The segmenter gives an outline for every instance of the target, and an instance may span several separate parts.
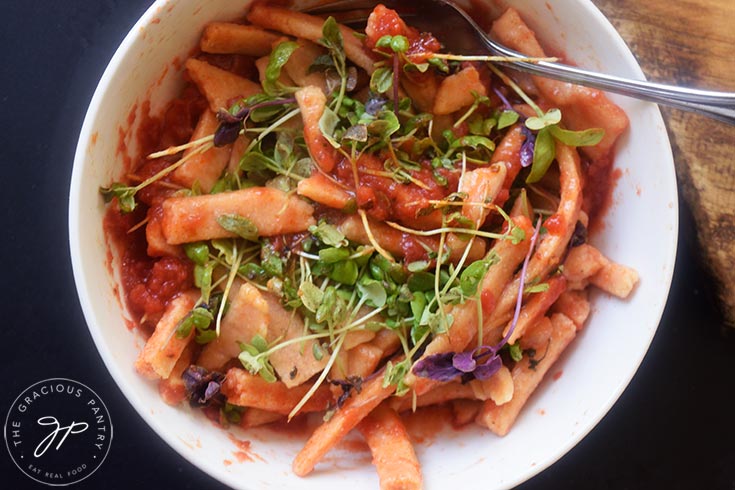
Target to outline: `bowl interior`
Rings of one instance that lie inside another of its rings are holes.
[[[144,111],[158,112],[176,92],[182,61],[195,46],[206,22],[241,18],[249,1],[213,0],[206,2],[158,1],[148,10],[121,45],[103,76],[88,111],[78,145],[70,195],[70,246],[77,288],[90,332],[113,378],[145,421],[181,455],[222,482],[237,488],[341,488],[347,483],[378,487],[368,453],[350,450],[350,443],[333,452],[312,476],[303,480],[291,475],[290,463],[304,437],[265,430],[231,431],[235,438],[251,441],[251,453],[242,452],[224,431],[185,407],[170,408],[160,398],[155,384],[137,375],[132,366],[144,341],[126,326],[113,270],[101,223],[105,207],[96,190],[120,175],[121,150],[136,153],[134,138],[127,137],[120,146],[120,134],[133,135]],[[614,96],[630,117],[631,127],[618,146],[616,166],[621,172],[614,195],[614,205],[606,216],[604,230],[594,236],[594,243],[613,260],[637,268],[642,282],[629,300],[623,302],[601,294],[594,296],[593,313],[587,325],[527,404],[511,433],[503,439],[475,427],[432,434],[417,449],[428,488],[444,488],[459,481],[483,481],[488,489],[506,488],[533,476],[563,455],[603,417],[631,379],[650,344],[664,308],[673,271],[678,227],[676,183],[669,141],[658,109],[650,104]],[[513,4],[547,45],[582,66],[634,78],[643,78],[636,61],[612,27],[588,0],[513,0]],[[507,2],[488,0],[480,3],[497,16]]]

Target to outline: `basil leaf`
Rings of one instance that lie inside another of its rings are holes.
[[[220,226],[229,232],[233,233],[242,238],[249,241],[257,241],[259,236],[257,226],[249,219],[236,214],[224,214],[217,217],[217,221]]]
[[[554,159],[556,149],[554,139],[548,127],[537,132],[535,144],[531,171],[526,180],[529,184],[537,182],[543,178]]]
[[[552,135],[558,140],[566,145],[575,147],[586,146],[592,146],[596,145],[601,141],[605,134],[604,128],[592,128],[581,131],[576,131],[566,130],[556,126],[551,126],[550,129]]]
[[[388,92],[392,88],[393,82],[393,73],[391,69],[384,67],[382,67],[375,70],[370,79],[370,90],[376,93],[383,94]]]
[[[273,96],[278,95],[282,93],[281,87],[282,85],[279,81],[282,69],[288,61],[291,56],[299,47],[298,43],[291,41],[279,43],[273,50],[270,56],[268,65],[265,72],[265,78],[262,85],[266,94]]]

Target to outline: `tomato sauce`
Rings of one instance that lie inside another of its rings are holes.
[[[378,4],[370,18],[366,29],[367,39],[366,44],[369,50],[374,50],[379,39],[384,36],[405,36],[409,42],[409,46],[405,56],[415,64],[424,63],[433,54],[441,50],[441,43],[429,33],[421,33],[414,28],[407,26],[396,12]],[[393,53],[385,48],[380,49],[388,54]]]
[[[614,157],[614,152],[610,152],[606,157],[600,158],[585,165],[587,167],[584,185],[584,198],[583,209],[589,215],[590,221],[589,229],[592,231],[598,231],[602,229],[604,225],[602,221],[605,215],[613,204],[613,192],[619,179],[622,177],[622,170],[613,167]]]
[[[149,208],[158,206],[177,189],[165,178],[139,191],[136,196],[139,203],[135,211],[128,214],[121,213],[116,205],[110,206],[105,215],[103,225],[110,244],[119,252],[119,269],[123,296],[127,307],[135,322],[145,330],[152,330],[162,315],[169,301],[183,291],[193,286],[193,265],[187,260],[170,256],[158,258],[148,256],[144,222],[147,217]],[[160,149],[184,143],[190,139],[199,117],[206,106],[206,101],[193,85],[187,85],[180,96],[172,101],[160,117],[150,115],[150,105],[148,101],[132,108],[128,117],[128,130],[119,129],[118,153],[123,159],[130,184],[134,185],[154,175],[171,164],[176,157],[148,160],[145,156]],[[133,135],[137,140],[140,155],[130,156],[126,142],[131,136],[131,131],[138,113],[143,115]]]

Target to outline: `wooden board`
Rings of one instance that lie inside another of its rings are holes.
[[[735,14],[735,0],[648,0],[644,2],[629,0],[593,0],[618,30],[638,59],[649,80],[686,86],[735,92],[735,30],[732,25]],[[735,326],[735,157],[735,127],[686,112],[663,108],[670,135],[681,193],[691,210],[697,225],[697,237],[702,260],[714,277],[723,312],[729,325]]]

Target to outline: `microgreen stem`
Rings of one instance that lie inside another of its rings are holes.
[[[186,155],[176,162],[160,171],[134,187],[134,194],[151,184],[164,177],[178,168],[195,156],[204,153],[214,147],[213,143],[207,143],[195,149],[190,153]]]
[[[516,84],[513,80],[492,64],[488,63],[487,65],[491,71],[495,74],[507,85],[514,90],[519,97],[520,97],[537,113],[538,117],[542,117],[544,113],[536,103]]]
[[[300,113],[300,109],[296,108],[283,116],[261,132],[260,133],[257,138],[254,139],[247,148],[244,154],[248,153],[268,135],[274,131],[274,130]],[[248,128],[246,131],[250,131]]]
[[[237,251],[237,242],[233,240],[233,253],[236,257],[232,264],[224,291],[223,298],[217,313],[216,322],[216,336],[219,337],[221,328],[221,322],[228,296],[238,272],[243,256],[243,251]]]
[[[324,381],[331,369],[338,356],[346,335],[342,335],[339,339],[326,365],[320,375],[307,392],[288,415],[288,422],[295,416],[314,394]]]
[[[360,215],[365,231],[372,246],[377,252],[385,258],[392,263],[395,263],[395,259],[393,258],[391,254],[381,247],[375,238],[370,227],[368,219],[366,214],[364,210],[358,208],[358,214]]]
[[[521,309],[527,270],[529,262],[535,248],[535,245],[540,232],[542,220],[543,219],[539,218],[532,236],[530,246],[523,263],[522,269],[520,274],[518,291],[513,319],[507,333],[498,345],[492,348],[497,352],[505,345],[512,336],[519,319]]]
[[[214,134],[212,134],[184,144],[177,146],[168,148],[164,150],[157,152],[151,154],[147,156],[147,159],[156,159],[167,156],[171,156],[176,154],[182,151],[192,148],[197,147],[206,143],[213,141],[214,137]]]
[[[417,230],[405,227],[394,222],[386,222],[387,225],[393,228],[408,234],[419,236],[433,236],[440,235],[444,233],[452,233],[469,235],[492,239],[503,240],[514,238],[508,234],[501,234],[465,228],[444,227],[431,230]]]

